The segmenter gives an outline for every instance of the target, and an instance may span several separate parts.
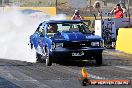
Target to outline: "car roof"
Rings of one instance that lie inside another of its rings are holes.
[[[84,21],[80,20],[51,20],[47,21],[44,22],[48,23],[82,23]]]

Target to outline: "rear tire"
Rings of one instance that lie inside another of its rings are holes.
[[[100,53],[95,56],[95,60],[97,65],[100,66],[102,65],[102,53]]]

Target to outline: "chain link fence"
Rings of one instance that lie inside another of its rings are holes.
[[[92,16],[97,15],[99,10],[100,10],[100,13],[101,11],[103,15],[107,16],[106,12],[107,13],[109,12],[115,7],[117,6],[115,5],[121,2],[124,2],[125,4],[126,10],[128,7],[128,0],[80,0],[81,1],[77,0],[58,0],[57,11],[59,13],[63,13],[70,16],[74,14],[74,11],[76,8],[80,10],[80,14],[83,16]],[[94,8],[94,6],[96,2],[97,1],[101,2],[100,3],[100,9]],[[130,13],[132,16],[132,0],[130,0],[130,6],[129,4],[130,9]],[[83,6],[78,6],[81,4]],[[75,5],[77,6],[74,6]]]
[[[106,13],[110,12],[116,5],[117,4],[121,1],[124,1],[125,3],[126,8],[128,8],[128,0],[0,0],[0,6],[3,6],[8,5],[10,6],[14,5],[22,7],[57,7],[57,13],[60,14],[65,14],[69,16],[72,16],[74,14],[74,10],[77,9],[81,10],[80,11],[80,14],[83,16],[94,16],[94,14],[97,15],[98,13],[98,11],[103,12],[103,16]],[[100,9],[94,8],[94,5],[96,1],[99,1],[101,5],[99,6],[101,6]],[[130,15],[132,15],[132,0],[130,0],[130,6],[129,4],[130,10]]]

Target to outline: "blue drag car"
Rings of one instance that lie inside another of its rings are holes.
[[[49,20],[51,21],[46,21],[40,24],[34,34],[30,36],[30,42],[31,48],[35,48],[36,52],[36,56],[37,60],[38,61],[42,62],[43,60],[45,62],[47,66],[51,66],[53,61],[56,59],[54,58],[60,58],[60,60],[64,61],[70,59],[80,59],[95,60],[98,66],[102,64],[102,52],[104,49],[103,44],[103,40],[101,37],[93,35],[89,29],[88,28],[86,24],[82,21],[63,20]]]

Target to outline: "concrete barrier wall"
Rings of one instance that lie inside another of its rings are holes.
[[[20,7],[20,9],[25,9],[23,10],[28,9],[37,10],[48,14],[49,15],[53,16],[56,15],[56,7]]]
[[[132,54],[132,28],[120,28],[118,32],[117,40],[116,45],[116,50],[119,50],[127,53]]]
[[[9,11],[13,9],[22,10],[31,10],[43,12],[51,16],[55,16],[56,14],[56,7],[0,7],[0,10],[4,12],[5,11]]]

